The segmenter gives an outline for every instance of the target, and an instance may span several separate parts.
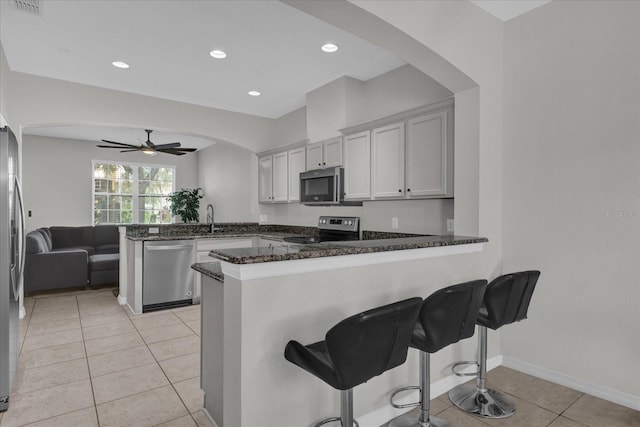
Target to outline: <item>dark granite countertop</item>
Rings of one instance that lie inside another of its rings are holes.
[[[220,261],[209,262],[197,263],[191,266],[192,269],[199,272],[220,282],[224,283],[224,275],[220,265]]]
[[[182,235],[178,234],[174,235],[158,235],[136,236],[127,236],[127,239],[134,241],[159,241],[182,240],[186,240],[234,238],[246,238],[257,237],[281,241],[286,237],[297,236],[302,234],[275,232],[217,232],[205,234],[194,234]]]
[[[280,246],[211,250],[210,256],[235,264],[248,264],[335,256],[415,249],[488,242],[487,238],[479,237],[442,235],[424,236],[340,242],[329,242],[301,245],[292,244]]]

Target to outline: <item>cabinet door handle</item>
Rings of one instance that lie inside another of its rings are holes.
[[[407,192],[410,192],[411,190],[412,189],[407,189]]]
[[[402,189],[397,190],[401,193],[402,193]]]
[[[326,165],[326,162],[323,162],[323,165]]]
[[[318,166],[321,166],[321,163],[318,163]]]

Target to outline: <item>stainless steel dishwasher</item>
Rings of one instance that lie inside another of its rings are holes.
[[[142,294],[143,312],[151,311],[188,305],[192,304],[194,288],[194,273],[190,266],[196,262],[196,245],[194,240],[174,240],[170,241],[144,242],[143,265],[143,279]]]

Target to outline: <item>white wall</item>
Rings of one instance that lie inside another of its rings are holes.
[[[8,108],[8,93],[7,95],[9,84],[8,80],[9,78],[9,73],[10,73],[4,50],[0,43],[0,113],[6,120],[10,120]]]
[[[197,187],[197,154],[178,156],[159,155],[151,157],[141,153],[132,153],[122,154],[115,150],[108,150],[97,148],[95,143],[90,142],[28,135],[23,135],[23,179],[25,210],[32,212],[32,217],[26,217],[26,231],[41,227],[56,226],[76,226],[92,224],[92,160],[116,160],[136,163],[169,165],[176,167],[176,189]]]
[[[543,273],[533,299],[528,320],[514,328],[504,328],[503,351],[506,356],[557,372],[599,389],[608,388],[614,397],[635,399],[636,408],[640,408],[640,165],[640,3],[636,2],[554,2],[505,23],[504,213],[504,270],[539,268]]]
[[[260,205],[260,212],[267,215],[267,222],[273,224],[284,224],[308,226],[317,226],[318,216],[323,215],[346,216],[360,216],[362,230],[414,233],[435,234],[451,234],[446,231],[446,219],[453,218],[454,204],[453,199],[435,199],[433,200],[376,201],[364,202],[362,207],[351,206],[329,207],[305,206],[297,203],[289,205],[285,204]],[[392,229],[391,220],[393,216],[398,217],[398,229]]]
[[[363,121],[368,121],[380,118],[442,100],[452,96],[452,92],[427,75],[410,65],[406,65],[364,82],[364,108]],[[358,123],[349,123],[353,125]]]
[[[257,152],[271,148],[274,139],[273,120],[254,116],[117,91],[14,72],[10,72],[11,84],[9,94],[13,121],[22,126],[31,126],[57,124],[102,124],[147,129],[154,129],[193,134],[219,141],[229,142]]]
[[[272,147],[282,146],[302,141],[307,138],[307,122],[306,107],[303,107],[275,120],[275,130]]]
[[[214,208],[214,222],[258,222],[258,166],[256,154],[239,147],[226,144],[216,144],[211,147],[198,151],[197,169],[198,173],[198,185],[205,190],[205,196],[201,203],[201,220],[206,220],[206,205],[210,203]]]

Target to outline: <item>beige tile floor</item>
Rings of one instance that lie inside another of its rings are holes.
[[[119,306],[110,288],[39,295],[25,300],[27,315],[21,322],[22,348],[18,371],[9,411],[0,414],[0,427],[27,426],[49,427],[134,426],[211,426],[202,409],[203,394],[199,387],[199,306],[168,310],[136,316]],[[517,403],[517,411],[513,417],[502,420],[486,420],[468,415],[452,407],[445,395],[432,400],[432,414],[447,419],[453,427],[582,427],[640,427],[640,412],[636,411],[500,366],[488,373],[488,385],[509,394]],[[291,427],[251,425],[246,427]]]
[[[21,354],[9,410],[0,414],[0,427],[27,426],[89,427],[94,426],[212,426],[202,410],[203,394],[199,387],[199,331],[200,305],[135,316],[118,304],[111,287],[98,290],[71,291],[43,294],[25,299],[26,317],[21,322]]]

